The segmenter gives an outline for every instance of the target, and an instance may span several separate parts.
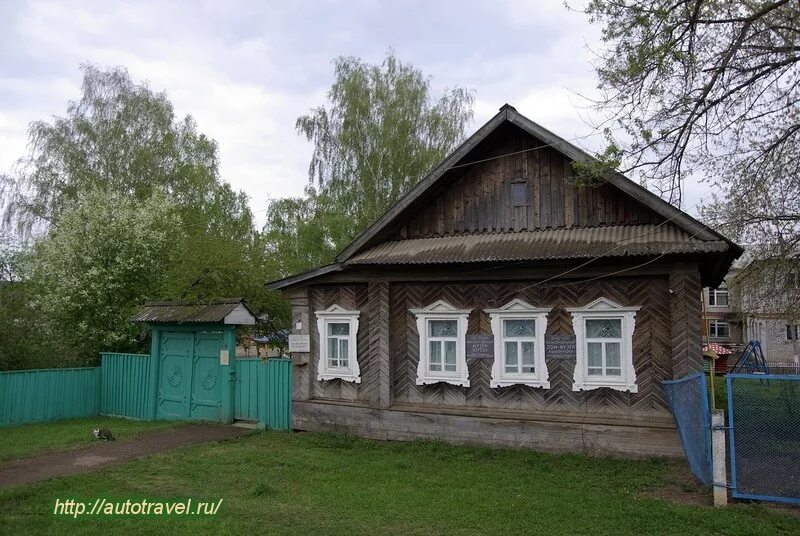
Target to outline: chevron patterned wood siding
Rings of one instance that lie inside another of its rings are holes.
[[[665,415],[668,411],[660,380],[672,378],[669,291],[667,277],[657,278],[620,278],[570,286],[526,288],[532,283],[496,284],[433,285],[400,284],[391,286],[391,329],[390,346],[394,383],[395,401],[414,404],[498,408],[540,412],[601,413],[631,416]],[[518,385],[494,389],[490,388],[491,360],[476,360],[468,362],[471,386],[467,389],[446,384],[418,387],[415,382],[419,340],[413,316],[407,312],[409,308],[421,307],[441,299],[459,308],[473,308],[469,319],[468,334],[491,334],[488,314],[483,310],[497,307],[515,298],[520,298],[534,305],[553,307],[548,319],[547,333],[553,335],[573,335],[571,315],[564,308],[584,305],[599,297],[605,297],[624,305],[640,305],[633,340],[634,365],[636,369],[639,392],[634,394],[605,389],[582,392],[572,392],[574,360],[547,360],[551,389],[542,389]]]
[[[367,285],[351,285],[347,286],[325,286],[313,287],[310,292],[310,328],[311,352],[309,362],[309,372],[311,376],[311,397],[352,401],[358,400],[377,404],[378,396],[378,364],[368,350],[370,341],[369,332],[369,297]],[[340,380],[316,381],[320,344],[314,312],[326,309],[333,305],[339,305],[346,309],[361,311],[357,339],[358,358],[362,380],[360,384]]]
[[[309,288],[308,314],[311,318],[311,353],[306,373],[297,373],[309,387],[307,397],[300,392],[296,398],[357,402],[384,409],[394,404],[511,410],[522,412],[613,415],[624,417],[668,416],[668,409],[660,382],[699,369],[700,329],[694,309],[695,289],[699,293],[699,281],[695,274],[674,276],[610,278],[589,283],[561,286],[531,286],[534,282],[464,284],[372,283],[368,285],[323,285]],[[490,387],[491,359],[468,360],[471,387],[465,388],[444,384],[416,386],[416,370],[419,357],[419,340],[414,316],[408,309],[423,307],[441,299],[459,308],[471,308],[467,334],[491,334],[489,317],[485,310],[498,307],[518,297],[532,304],[553,307],[548,319],[548,335],[573,335],[572,320],[564,308],[584,305],[599,297],[605,297],[624,305],[640,305],[633,340],[633,352],[639,392],[634,394],[607,389],[572,392],[574,360],[547,360],[551,389],[534,388],[520,385],[494,389]],[[335,305],[361,311],[358,339],[358,356],[362,378],[360,384],[340,380],[316,381],[319,342],[314,323],[314,312]]]

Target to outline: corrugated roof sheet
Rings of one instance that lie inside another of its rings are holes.
[[[600,255],[612,256],[655,255],[670,253],[725,252],[730,246],[723,240],[703,241],[669,224],[649,224],[643,225],[613,226],[571,229],[560,229],[465,235],[412,239],[382,243],[351,258],[346,264],[413,264],[566,259],[591,257]]]
[[[132,320],[136,322],[163,322],[186,323],[216,323],[221,322],[240,304],[246,306],[241,299],[237,298],[222,299],[204,303],[170,302],[146,302]]]

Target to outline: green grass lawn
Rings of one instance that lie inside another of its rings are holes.
[[[800,518],[757,505],[737,505],[720,511],[711,507],[681,505],[652,497],[686,471],[678,462],[599,459],[578,455],[548,455],[530,451],[448,446],[440,443],[377,442],[325,434],[297,434],[265,432],[221,443],[201,445],[136,461],[103,472],[63,478],[31,486],[0,490],[0,533],[96,534],[105,532],[191,534],[339,534],[346,535],[519,534],[568,535],[595,534],[633,535],[686,534],[800,534]],[[138,500],[224,499],[219,514],[213,517],[177,516],[124,517],[86,516],[76,519],[52,514],[55,498]],[[685,481],[678,486],[677,493],[697,494],[695,486]]]
[[[29,456],[52,450],[63,450],[83,446],[94,441],[91,435],[92,428],[97,427],[110,429],[117,440],[123,441],[143,432],[170,428],[176,426],[175,422],[164,421],[146,422],[108,417],[93,417],[55,422],[39,423],[0,428],[0,462],[10,459]]]

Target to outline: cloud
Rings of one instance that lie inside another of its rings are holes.
[[[222,177],[248,194],[259,221],[263,221],[267,199],[303,193],[312,146],[294,131],[296,117],[323,103],[333,75],[331,60],[338,55],[352,55],[379,62],[390,45],[404,59],[431,75],[436,93],[455,85],[477,90],[475,129],[506,102],[565,138],[581,140],[580,146],[599,149],[597,138],[584,138],[591,130],[585,123],[581,100],[569,90],[591,94],[595,84],[586,43],[597,43],[598,32],[582,14],[566,10],[560,2],[499,1],[389,2],[366,0],[350,2],[173,2],[124,0],[116,2],[6,2],[0,8],[7,30],[0,38],[0,173],[7,170],[24,151],[28,122],[64,113],[68,99],[79,98],[79,64],[124,65],[136,79],[147,80],[155,90],[166,90],[179,115],[192,114],[201,131],[219,141]]]

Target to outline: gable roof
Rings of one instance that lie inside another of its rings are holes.
[[[451,169],[473,163],[463,160],[502,125],[509,123],[543,142],[569,159],[580,162],[595,161],[593,156],[522,115],[506,103],[498,113],[466,140],[343,250],[337,256],[332,264],[270,283],[269,288],[285,288],[336,271],[353,264],[370,264],[411,263],[410,258],[417,258],[416,262],[467,262],[517,259],[519,255],[498,253],[496,249],[486,250],[484,256],[472,257],[488,241],[501,239],[510,242],[510,250],[524,242],[528,253],[524,260],[577,257],[566,250],[586,250],[584,256],[601,254],[592,242],[596,237],[590,236],[593,231],[587,228],[498,233],[409,239],[386,242],[386,231],[407,215],[417,203],[429,195]],[[610,226],[599,232],[607,238],[603,252],[618,244],[620,252],[613,255],[637,255],[710,252],[729,254],[730,262],[720,263],[725,268],[743,252],[742,248],[715,231],[615,170],[604,177],[604,181],[667,220],[641,236],[661,235],[650,240],[640,240],[621,226]],[[548,244],[536,257],[531,257],[530,240],[537,241],[536,249]],[[470,253],[469,259],[463,255],[468,249]],[[430,254],[427,261],[422,258]]]
[[[196,323],[222,323],[232,325],[254,325],[256,317],[241,298],[230,298],[201,303],[179,302],[175,301],[157,302],[149,302],[144,304],[133,318],[133,322]]]
[[[402,197],[336,257],[335,262],[344,263],[367,246],[373,238],[403,215],[410,206],[427,192],[454,166],[462,164],[461,160],[465,157],[480,143],[505,122],[510,122],[572,160],[580,162],[587,162],[596,160],[593,156],[522,115],[512,106],[505,104],[496,115],[465,141],[425,177]],[[726,238],[620,173],[615,171],[605,177],[606,182],[612,185],[696,238],[703,240],[722,240],[741,254],[741,248]]]

